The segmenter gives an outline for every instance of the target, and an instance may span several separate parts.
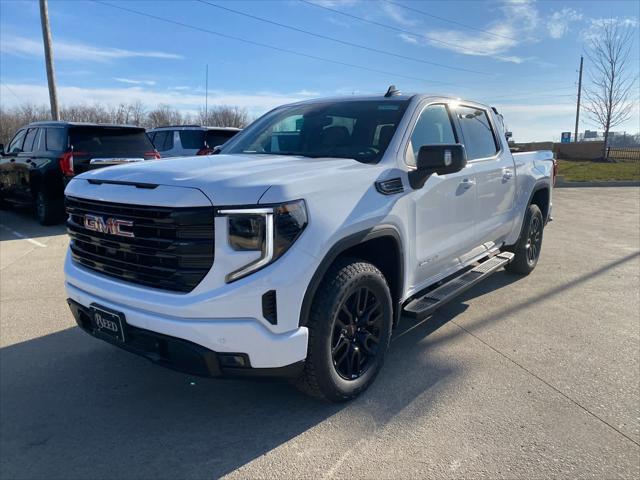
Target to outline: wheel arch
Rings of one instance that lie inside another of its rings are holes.
[[[315,271],[305,293],[302,304],[299,321],[300,326],[306,325],[314,298],[322,280],[333,263],[341,257],[352,257],[361,259],[371,263],[381,270],[386,279],[390,289],[392,298],[394,315],[393,322],[397,324],[401,309],[400,300],[404,286],[404,261],[405,255],[401,235],[397,228],[391,225],[380,225],[342,238],[331,247]],[[378,256],[381,251],[383,255]]]

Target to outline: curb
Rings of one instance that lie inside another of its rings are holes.
[[[640,181],[583,181],[585,182],[577,181],[565,181],[562,175],[558,175],[554,188],[563,188],[586,187],[636,187],[640,186]]]

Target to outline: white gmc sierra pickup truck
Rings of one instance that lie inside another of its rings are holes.
[[[540,254],[543,230],[551,215],[554,162],[552,152],[510,153],[502,118],[495,109],[472,101],[425,95],[402,95],[392,86],[385,95],[314,100],[283,106],[270,111],[224,145],[219,154],[128,165],[91,171],[74,178],[65,189],[70,245],[65,264],[67,300],[79,326],[88,333],[165,366],[202,376],[265,375],[288,376],[306,392],[335,402],[353,398],[368,387],[381,369],[392,331],[401,317],[422,320],[445,302],[501,267],[518,274],[529,274],[535,267]]]

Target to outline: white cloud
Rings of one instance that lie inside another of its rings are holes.
[[[568,32],[571,23],[581,20],[583,16],[581,13],[571,8],[565,7],[558,11],[554,11],[549,18],[547,22],[547,29],[552,39],[559,39],[565,36]]]
[[[424,36],[425,44],[467,55],[491,57],[501,61],[516,63],[521,63],[528,59],[512,54],[504,54],[526,40],[537,29],[540,21],[538,12],[533,2],[529,0],[511,0],[503,3],[497,8],[501,13],[500,18],[483,27],[483,31],[474,31],[458,29],[438,29],[427,32]],[[415,36],[401,34],[400,36],[405,42],[414,44],[418,43]]]
[[[398,36],[403,40],[408,43],[413,44],[418,44],[419,42],[415,35],[411,35],[404,33],[400,33]]]
[[[311,0],[311,2],[320,5],[320,6],[331,7],[350,6],[356,4],[359,0]]]
[[[614,17],[610,18],[595,18],[589,19],[588,26],[579,34],[584,41],[590,41],[596,39],[601,36],[605,27],[610,24],[625,28],[636,28],[639,26],[639,22],[637,18],[629,17]]]
[[[417,22],[413,19],[406,16],[404,10],[397,6],[393,4],[385,2],[378,3],[378,5],[382,6],[382,10],[385,16],[390,19],[399,24],[406,27],[415,26]]]
[[[63,60],[94,61],[102,62],[116,59],[129,58],[181,59],[185,57],[172,53],[156,51],[137,51],[118,48],[94,46],[81,43],[54,39],[53,41],[55,58]],[[22,56],[35,56],[40,57],[44,56],[42,40],[13,35],[3,35],[0,45],[0,51],[6,54]]]
[[[110,106],[139,101],[150,108],[160,104],[166,104],[183,111],[192,111],[203,106],[205,101],[204,93],[189,93],[185,91],[148,89],[140,86],[113,88],[88,88],[69,86],[59,86],[58,93],[61,104],[91,104],[96,103]],[[251,114],[259,114],[277,106],[317,96],[317,92],[310,92],[305,90],[289,93],[258,92],[249,94],[238,92],[210,90],[208,99],[209,105],[229,105],[247,108]],[[49,100],[47,87],[43,85],[2,83],[0,89],[3,106],[8,107],[18,105],[21,100],[36,104],[47,104]]]
[[[127,84],[136,85],[141,85],[154,86],[156,83],[156,81],[150,80],[138,80],[126,78],[122,78],[116,77],[113,79],[118,82]]]

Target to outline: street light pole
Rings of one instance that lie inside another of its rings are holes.
[[[49,22],[48,9],[47,0],[39,0],[41,20],[45,59],[48,83],[52,120],[60,120],[54,66],[53,63],[53,56],[52,41]]]
[[[579,116],[580,110],[581,92],[582,84],[583,62],[583,56],[581,56],[579,74],[578,92],[577,97],[577,103],[576,116],[575,125],[574,142],[578,141]]]

